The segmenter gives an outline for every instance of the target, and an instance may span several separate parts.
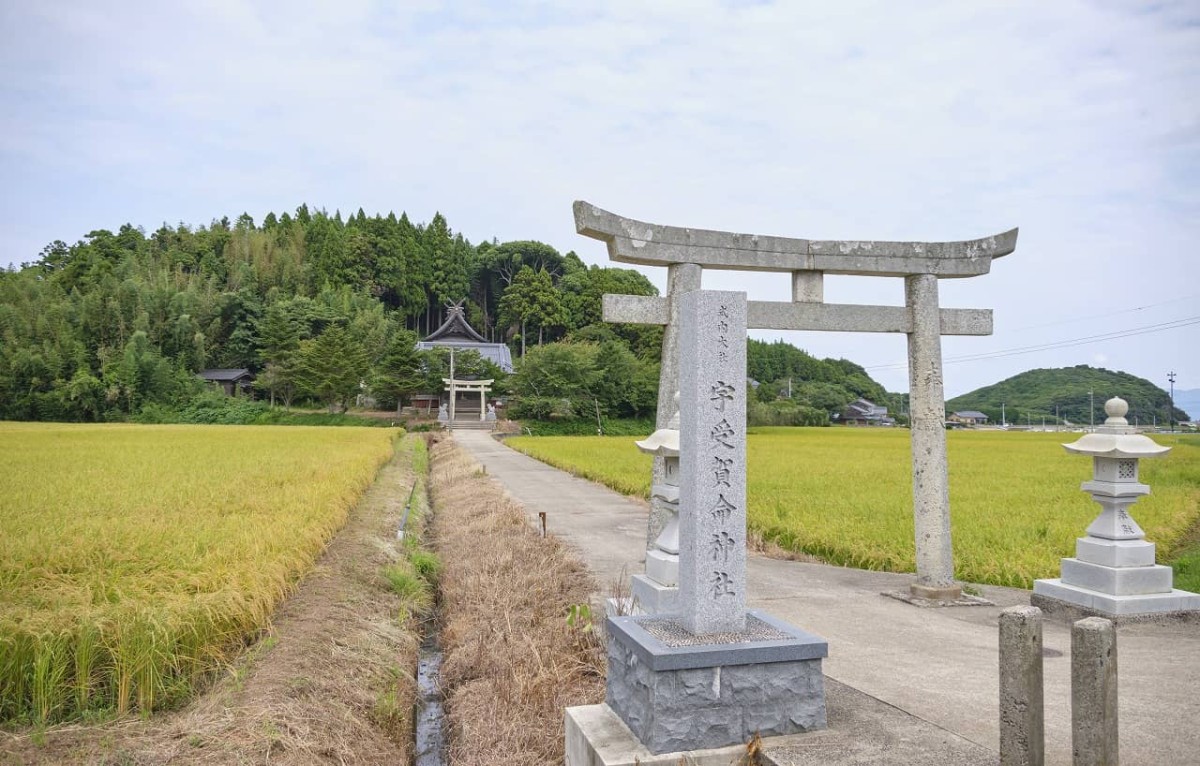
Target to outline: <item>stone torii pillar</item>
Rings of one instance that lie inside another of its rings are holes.
[[[665,325],[659,397],[659,428],[670,414],[669,401],[679,380],[676,295],[699,288],[702,269],[785,272],[791,274],[792,302],[747,301],[747,326],[752,329],[905,333],[908,337],[912,435],[912,460],[917,580],[911,587],[913,597],[943,600],[955,600],[962,592],[954,580],[944,425],[944,406],[940,335],[989,335],[993,331],[991,310],[939,308],[937,279],[974,277],[988,273],[992,259],[1014,252],[1018,229],[975,240],[942,242],[824,241],[754,235],[657,225],[622,217],[579,200],[573,204],[577,232],[606,243],[610,259],[623,263],[668,267],[669,281],[666,297],[604,295],[604,321]],[[906,306],[829,305],[823,301],[823,274],[900,277],[905,280]],[[652,544],[663,521],[652,519],[648,547]]]

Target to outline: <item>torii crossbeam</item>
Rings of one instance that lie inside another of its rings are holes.
[[[604,321],[665,325],[657,423],[663,428],[671,415],[671,400],[679,385],[676,294],[700,289],[702,269],[791,272],[794,299],[790,302],[749,301],[747,320],[750,329],[905,333],[908,337],[917,582],[911,586],[914,597],[953,601],[962,595],[954,579],[944,425],[945,413],[940,335],[991,335],[991,309],[939,309],[937,279],[979,276],[989,272],[992,260],[1014,252],[1019,229],[974,240],[938,242],[822,241],[665,226],[624,218],[583,201],[574,202],[574,215],[578,233],[606,242],[610,258],[616,262],[668,267],[667,296],[604,295]],[[823,303],[823,274],[901,277],[905,279],[906,306],[837,305]],[[660,509],[652,508],[647,544],[651,544],[665,522]],[[655,461],[655,479],[662,472],[661,459]]]

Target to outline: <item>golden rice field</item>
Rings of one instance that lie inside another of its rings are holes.
[[[752,428],[748,440],[748,522],[752,530],[787,549],[812,554],[832,563],[871,569],[912,572],[915,568],[911,490],[909,432],[903,429],[803,428]],[[948,431],[953,541],[957,577],[965,581],[1031,588],[1033,579],[1058,576],[1060,558],[1074,555],[1074,541],[1101,510],[1078,486],[1091,477],[1091,460],[1067,453],[1059,444],[1079,439],[1078,434],[983,431]],[[1152,494],[1136,503],[1131,512],[1158,546],[1159,562],[1173,562],[1200,535],[1200,442],[1196,438],[1159,435],[1156,440],[1175,449],[1164,458],[1142,461],[1141,480],[1152,487]],[[506,440],[510,445],[538,459],[632,495],[649,496],[650,458],[637,451],[629,437],[519,437]],[[1200,555],[1192,554],[1181,566],[1176,583],[1200,585]]]
[[[150,711],[179,701],[268,622],[274,608],[313,563],[379,469],[392,456],[395,430],[367,428],[87,425],[0,423],[0,721],[48,722],[101,712]]]

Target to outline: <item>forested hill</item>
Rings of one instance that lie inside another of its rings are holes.
[[[1103,403],[1110,398],[1118,395],[1129,403],[1128,422],[1167,424],[1169,419],[1170,399],[1168,393],[1147,380],[1127,373],[1081,365],[1076,367],[1031,370],[997,383],[949,400],[946,406],[947,411],[978,410],[984,412],[993,422],[1000,423],[1003,403],[1006,420],[1015,424],[1054,422],[1056,413],[1061,420],[1080,425],[1091,423],[1090,402],[1095,403],[1094,418],[1100,424],[1105,418]],[[1173,415],[1176,420],[1186,420],[1186,413],[1176,408]]]
[[[448,302],[465,299],[472,326],[491,339],[520,346],[522,330],[531,342],[555,341],[599,323],[602,293],[656,294],[654,286],[635,270],[587,266],[573,253],[561,254],[546,244],[526,241],[472,244],[439,213],[427,224],[413,224],[406,215],[366,216],[362,210],[347,218],[301,206],[294,213],[268,214],[260,224],[244,214],[234,221],[224,218],[205,226],[164,226],[148,234],[127,224],[115,232],[97,229],[72,246],[56,240],[35,261],[13,271],[0,270],[0,419],[122,420],[148,405],[179,406],[197,393],[195,373],[204,368],[248,368],[272,386],[269,394],[325,402],[344,399],[353,375],[380,380],[388,362],[403,369],[402,347],[438,325]],[[642,358],[657,358],[661,328],[626,326],[591,330],[592,336],[617,339]],[[316,377],[320,370],[304,370],[299,352],[311,340],[307,362],[340,362],[347,372],[336,393]],[[337,350],[338,360],[320,357]],[[314,343],[331,331],[321,347]]]
[[[414,393],[440,390],[447,362],[438,351],[414,352],[415,341],[439,325],[448,303],[464,300],[469,322],[490,341],[508,343],[529,373],[507,379],[484,361],[460,354],[458,372],[499,378],[496,392],[528,400],[527,412],[565,417],[643,417],[654,411],[662,333],[660,326],[603,324],[600,297],[606,293],[655,295],[655,287],[636,270],[585,265],[577,256],[534,241],[471,243],[439,214],[426,224],[413,224],[406,215],[331,214],[302,205],[291,213],[269,214],[258,224],[247,214],[201,226],[163,226],[150,233],[126,224],[116,231],[97,229],[76,243],[52,242],[35,261],[12,271],[0,269],[0,419],[89,421],[157,418],[167,421],[205,396],[195,373],[206,368],[246,368],[256,375],[255,393],[271,402],[345,405],[364,393],[390,407]],[[796,422],[817,423],[858,395],[886,404],[883,389],[858,366],[844,360],[817,360],[790,345],[750,342],[750,375],[760,381],[758,400],[776,407],[791,381],[789,406],[813,409],[788,416]],[[554,349],[555,341],[572,341],[570,349]]]

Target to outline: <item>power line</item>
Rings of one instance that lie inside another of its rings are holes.
[[[1077,323],[1083,321],[1115,317],[1123,314],[1132,313],[1185,301],[1189,301],[1200,298],[1200,294],[1193,294],[1165,301],[1115,311],[1051,322],[1013,328],[1008,331],[1015,332]]]
[[[1165,331],[1193,325],[1200,324],[1200,315],[1158,324],[1066,340],[1032,346],[1020,347],[945,359],[946,364],[985,360],[1061,348],[1073,347],[1111,340]],[[868,366],[866,370],[896,369],[908,367],[906,362]]]

